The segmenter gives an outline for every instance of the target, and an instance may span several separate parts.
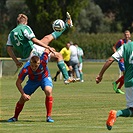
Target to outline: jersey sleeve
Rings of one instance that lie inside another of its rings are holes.
[[[31,28],[28,26],[27,25],[24,31],[24,36],[30,40],[33,38],[35,38],[35,35]]]
[[[122,57],[123,59],[123,45],[111,56],[117,61],[119,61]]]
[[[9,46],[13,46],[13,44],[12,44],[10,39],[10,35],[9,33],[8,38],[6,45]]]

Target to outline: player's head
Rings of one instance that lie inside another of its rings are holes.
[[[23,14],[19,14],[17,18],[17,24],[26,24],[27,26],[28,21],[28,17],[27,16]]]
[[[66,48],[69,49],[71,44],[70,43],[69,41],[67,44],[66,42]]]
[[[76,43],[74,43],[74,46],[78,47],[78,44]]]
[[[125,39],[128,40],[130,39],[131,35],[129,30],[126,30],[124,33]]]
[[[36,71],[38,68],[40,64],[40,57],[38,56],[32,56],[30,60],[30,66],[33,71]]]

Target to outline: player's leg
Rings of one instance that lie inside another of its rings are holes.
[[[111,130],[113,125],[116,120],[117,117],[132,117],[133,115],[133,96],[132,98],[133,92],[133,87],[127,87],[129,88],[125,88],[126,92],[126,96],[127,108],[122,110],[114,111],[116,110],[111,110],[109,114],[108,118],[106,122],[107,128],[109,130]]]
[[[53,79],[56,83],[57,79],[57,78],[60,73],[60,71],[59,69],[56,73],[56,74]]]
[[[122,91],[121,90],[121,89],[124,83],[124,76],[123,75],[119,78],[117,78],[119,79],[114,82],[113,83],[113,88],[116,93],[126,94]],[[124,64],[124,62],[119,61],[118,64],[120,69],[124,74],[125,69]],[[118,88],[117,85],[117,84],[119,84]]]
[[[84,82],[83,77],[82,66],[83,68],[83,63],[80,63],[79,66],[80,80],[82,82]]]
[[[47,112],[46,115],[46,122],[54,122],[54,121],[51,117],[53,103],[52,90],[52,88],[53,86],[51,77],[47,77],[49,78],[44,78],[41,85],[42,91],[43,89],[46,96],[45,100],[46,112]]]
[[[19,100],[16,104],[15,111],[14,112],[14,116],[7,121],[9,122],[13,122],[18,121],[18,117],[22,110],[26,101],[28,100],[26,99],[21,95],[20,99]],[[35,91],[38,87],[40,83],[37,84],[37,83],[29,81],[27,81],[27,83],[24,87],[23,89],[24,93],[30,96],[33,95],[31,94],[35,92]]]
[[[69,78],[68,71],[67,70],[62,56],[61,53],[57,52],[54,53],[56,54],[52,54],[51,52],[50,57],[52,58],[56,58],[57,60],[57,65],[60,71],[61,71],[64,78],[64,83],[66,84],[71,82],[73,81]]]
[[[48,35],[43,37],[41,40],[43,42],[48,45],[52,40],[56,39],[61,36],[64,31],[68,28],[70,27],[70,29],[73,25],[71,17],[71,16],[67,11],[66,16],[66,24],[65,22],[66,28],[65,26],[64,30],[59,32],[60,31],[55,31]]]

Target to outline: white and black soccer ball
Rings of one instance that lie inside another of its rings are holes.
[[[60,32],[61,31],[65,29],[65,24],[63,20],[59,19],[58,19],[54,21],[52,25],[53,30],[56,31]]]

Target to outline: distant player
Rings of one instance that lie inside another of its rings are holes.
[[[26,101],[30,100],[31,96],[37,89],[37,88],[41,87],[41,88],[44,92],[46,96],[45,101],[46,110],[47,112],[46,117],[46,121],[49,122],[53,122],[55,121],[51,118],[52,106],[53,104],[52,89],[53,86],[50,74],[47,66],[48,60],[48,55],[50,51],[46,49],[44,53],[43,53],[41,57],[37,56],[36,55],[31,57],[30,61],[27,62],[21,70],[18,76],[18,78],[16,82],[16,85],[18,89],[21,94],[21,96],[19,100],[16,104],[14,115],[13,117],[8,120],[8,122],[13,122],[18,121],[18,117],[23,108]],[[22,84],[26,76],[28,76],[28,80],[25,86],[23,87],[22,88]]]
[[[129,43],[127,42],[131,42],[130,37],[131,37],[130,32],[131,31],[126,30],[124,33],[124,39],[120,39],[113,47],[113,51],[116,52],[117,49],[124,44]],[[124,76],[123,75],[119,77],[119,79],[114,82],[113,83],[113,88],[116,93],[119,93],[124,94],[123,90],[122,92],[121,89],[124,83]],[[122,72],[123,74],[125,69],[124,64],[124,59],[120,59],[120,61],[118,63],[121,73]],[[117,88],[117,84],[119,84],[118,86]]]
[[[82,48],[77,45],[79,44],[75,43],[74,44],[77,48],[78,54],[79,64],[78,68],[79,67],[80,78],[80,82],[84,82],[83,77],[83,70],[82,72],[83,66],[83,57],[84,53]]]
[[[66,46],[62,48],[60,52],[62,55],[64,61],[67,66],[68,70],[69,78],[71,75],[71,70],[69,69],[72,69],[68,67],[70,67],[70,53],[71,55],[70,47],[70,43],[68,43],[70,42],[66,43]],[[56,73],[55,77],[52,79],[55,81],[57,81],[57,77],[60,73],[60,71],[59,69]]]

